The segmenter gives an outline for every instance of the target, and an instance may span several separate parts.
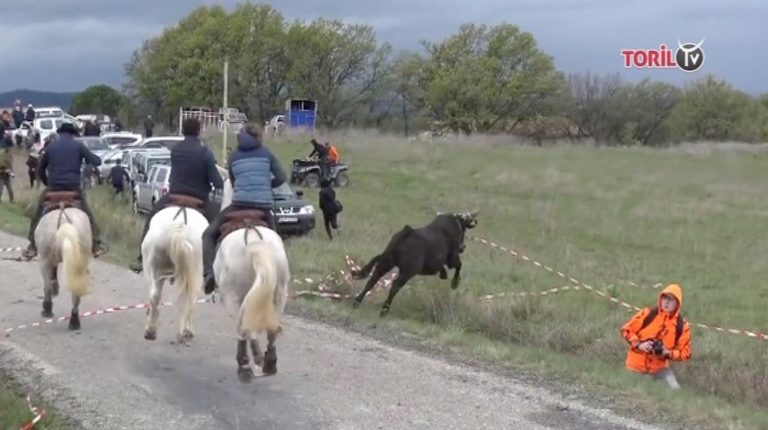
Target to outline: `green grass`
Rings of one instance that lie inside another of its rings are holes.
[[[391,235],[407,223],[416,226],[427,224],[437,210],[458,211],[480,208],[479,226],[470,234],[489,238],[639,307],[655,304],[659,290],[648,287],[656,283],[679,282],[684,288],[683,314],[692,322],[762,331],[768,324],[768,290],[762,286],[768,270],[764,262],[768,244],[762,233],[768,229],[768,152],[727,145],[720,151],[709,145],[692,145],[670,150],[599,148],[580,146],[526,147],[499,138],[427,143],[354,132],[320,137],[339,146],[343,160],[350,165],[351,186],[336,191],[346,210],[339,216],[343,231],[330,243],[320,225],[309,237],[286,241],[294,276],[319,276],[344,268],[345,253],[364,261],[381,251]],[[481,301],[480,296],[503,292],[536,292],[570,283],[534,265],[471,240],[464,255],[463,284],[453,292],[447,279],[415,278],[397,295],[387,321],[379,322],[377,313],[385,296],[380,292],[367,298],[360,310],[352,311],[349,304],[303,299],[290,303],[323,318],[385,324],[397,330],[419,334],[481,360],[587,384],[594,391],[611,395],[619,406],[644,416],[661,412],[699,428],[768,428],[768,371],[763,364],[768,357],[767,341],[693,327],[693,360],[673,366],[684,389],[676,394],[625,371],[626,345],[619,335],[620,326],[632,315],[627,310],[587,291],[575,291],[546,296]],[[106,192],[98,189],[90,198],[112,250],[111,257],[124,261],[137,253],[141,223],[130,214],[128,204],[110,204]],[[268,141],[287,171],[291,160],[310,153],[309,139],[283,138]],[[21,210],[0,210],[0,223],[12,229]],[[317,190],[305,190],[305,197],[317,204]]]
[[[29,409],[25,396],[18,395],[12,388],[7,386],[5,382],[0,381],[0,429],[18,429],[31,421],[35,416]],[[67,430],[71,428],[58,418],[54,411],[49,410],[45,405],[42,409],[46,410],[46,416],[37,423],[34,428],[39,430],[43,429],[54,430]],[[40,408],[40,404],[34,403],[34,407]]]

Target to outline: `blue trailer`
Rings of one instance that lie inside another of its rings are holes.
[[[286,119],[285,124],[289,131],[298,131],[314,133],[316,128],[317,108],[317,101],[304,99],[288,99],[285,104],[286,112]]]

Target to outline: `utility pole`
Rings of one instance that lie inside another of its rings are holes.
[[[224,63],[224,70],[223,74],[224,84],[223,107],[223,125],[222,129],[223,133],[222,159],[221,164],[224,165],[226,158],[227,145],[228,123],[227,113],[228,105],[228,59],[225,58]]]

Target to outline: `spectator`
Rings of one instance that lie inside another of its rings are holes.
[[[13,158],[11,152],[11,146],[4,145],[0,153],[0,201],[2,198],[2,192],[4,187],[7,188],[10,202],[14,202],[14,194],[12,184],[12,180],[14,175],[12,170],[13,168]]]
[[[28,158],[26,162],[28,168],[28,172],[30,183],[30,188],[33,188],[35,185],[36,180],[38,189],[40,183],[37,174],[37,167],[39,163],[40,152],[41,146],[38,141],[31,149]]]
[[[677,284],[670,284],[660,293],[657,306],[640,310],[621,329],[622,336],[630,345],[626,361],[626,366],[629,370],[651,376],[655,379],[663,379],[672,389],[679,389],[680,385],[670,367],[669,361],[688,361],[691,356],[691,336],[690,327],[681,314],[683,301],[682,288]]]
[[[34,122],[36,115],[35,111],[32,104],[29,104],[25,114],[25,121],[32,123]]]
[[[144,120],[145,137],[149,138],[153,136],[153,132],[154,124],[151,115],[147,115],[147,117],[145,121]]]
[[[20,128],[22,123],[24,120],[24,114],[22,111],[21,105],[17,104],[14,108],[12,115],[13,120],[15,125],[15,128]]]
[[[110,181],[115,191],[114,197],[124,192],[124,187],[126,183],[129,183],[130,177],[126,169],[122,166],[120,158],[118,159],[115,164],[110,171]]]

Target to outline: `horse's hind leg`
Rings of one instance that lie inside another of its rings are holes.
[[[163,283],[162,279],[157,279],[154,274],[149,275],[151,279],[150,294],[150,309],[144,336],[145,340],[156,340],[157,336],[157,325],[159,317],[159,308],[158,308],[162,294]]]
[[[52,297],[58,294],[58,287],[56,279],[56,267],[51,268],[46,266],[42,268],[42,272],[44,280],[44,297],[42,306],[43,308],[41,315],[46,318],[53,318],[52,305]]]
[[[69,330],[79,330],[81,327],[79,315],[79,307],[81,299],[73,294],[72,297],[72,303],[73,305],[69,322]]]
[[[262,352],[257,338],[254,333],[251,333],[250,340],[250,345],[254,363],[257,366],[262,366],[264,363],[264,356]]]
[[[262,372],[266,375],[273,375],[277,373],[277,356],[275,344],[275,341],[280,330],[280,329],[274,331],[268,331],[267,334],[268,343],[266,351],[264,357],[264,363],[262,367]]]
[[[236,359],[238,364],[238,378],[241,383],[247,383],[251,382],[254,376],[254,372],[250,365],[250,361],[247,352],[248,335],[245,333],[241,333],[238,342]]]

